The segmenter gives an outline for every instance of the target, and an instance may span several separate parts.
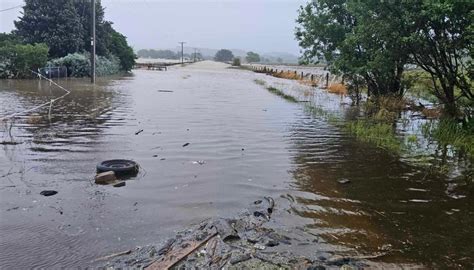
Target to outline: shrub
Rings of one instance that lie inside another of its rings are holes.
[[[236,57],[233,59],[232,66],[241,66],[241,63],[240,58]]]
[[[96,75],[99,76],[103,76],[116,74],[120,72],[121,70],[121,62],[119,58],[113,55],[112,55],[108,58],[100,56],[96,58]]]
[[[76,53],[72,54],[69,54],[64,57],[51,60],[50,63],[54,66],[65,66],[68,70],[68,76],[77,77],[83,77],[90,76],[90,57],[89,53]],[[120,72],[120,61],[117,56],[112,55],[108,58],[101,56],[97,56],[96,61],[96,76],[102,76],[116,74]]]
[[[24,78],[33,76],[30,70],[36,70],[46,64],[49,50],[46,44],[33,44],[35,45],[28,44],[24,45],[20,44],[15,44],[11,42],[5,42],[0,44],[0,78]]]
[[[76,53],[72,53],[74,54],[69,54],[63,57],[54,59],[50,61],[51,65],[56,66],[65,66],[68,71],[68,76],[76,77],[80,77],[89,76],[90,72],[90,63],[88,55],[84,54]]]

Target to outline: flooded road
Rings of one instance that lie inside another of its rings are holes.
[[[449,178],[407,164],[382,150],[357,142],[343,131],[309,111],[304,103],[291,103],[271,94],[253,80],[266,80],[298,95],[299,100],[315,99],[336,114],[346,114],[346,108],[338,96],[333,96],[316,89],[309,93],[294,83],[246,71],[228,69],[216,63],[203,62],[183,68],[175,67],[165,72],[136,70],[131,76],[100,79],[96,86],[89,85],[88,79],[59,80],[60,84],[72,91],[70,95],[54,104],[50,121],[47,107],[4,124],[0,131],[0,141],[13,140],[22,144],[0,146],[0,266],[5,269],[40,267],[69,267],[90,265],[98,257],[140,246],[164,241],[176,231],[210,217],[229,217],[237,214],[251,202],[263,196],[274,196],[280,212],[275,213],[277,223],[289,230],[302,229],[314,235],[318,242],[312,248],[316,254],[349,253],[371,254],[382,250],[391,252],[377,260],[381,262],[416,264],[431,267],[472,267],[474,260],[474,195],[467,190],[459,196],[451,196]],[[46,81],[26,80],[2,80],[0,84],[0,115],[5,115],[33,107],[63,93]],[[142,166],[138,178],[127,181],[125,188],[93,185],[96,164],[103,160],[117,158],[133,159]],[[40,192],[46,189],[58,190],[59,194],[49,197],[40,196]],[[339,184],[340,179],[350,180],[349,184]]]

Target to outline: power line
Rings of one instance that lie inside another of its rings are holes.
[[[0,12],[2,12],[14,9],[23,7],[23,5],[18,5],[16,6],[0,10]]]

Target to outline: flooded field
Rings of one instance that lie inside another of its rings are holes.
[[[135,247],[163,241],[185,227],[211,217],[229,217],[237,214],[251,202],[264,196],[273,196],[277,206],[273,225],[288,230],[302,230],[314,236],[311,255],[342,254],[372,254],[386,250],[387,255],[377,258],[375,262],[394,263],[445,268],[470,268],[474,262],[474,193],[457,186],[453,195],[453,181],[451,177],[415,166],[383,150],[359,142],[325,119],[309,111],[307,102],[292,103],[270,93],[263,87],[255,83],[255,79],[263,80],[336,115],[345,115],[351,112],[346,99],[315,89],[309,92],[296,83],[242,70],[227,69],[225,65],[205,62],[183,67],[174,67],[165,72],[138,70],[125,77],[100,78],[96,86],[91,86],[88,79],[58,80],[72,93],[53,105],[50,120],[47,107],[27,115],[21,115],[12,122],[1,123],[0,141],[16,141],[18,145],[0,145],[0,267],[10,269],[88,266],[99,257]],[[63,94],[61,90],[44,81],[30,80],[0,80],[0,117],[30,108]],[[117,158],[134,159],[142,168],[137,178],[128,181],[125,187],[98,186],[93,183],[96,164],[103,160]],[[56,190],[59,194],[49,197],[40,196],[41,190]]]

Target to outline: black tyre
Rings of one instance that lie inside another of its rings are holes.
[[[98,164],[97,167],[97,172],[99,173],[109,171],[114,171],[116,175],[134,175],[138,173],[139,169],[139,167],[137,163],[131,160],[128,160],[116,159],[114,160],[110,160],[104,161]]]

